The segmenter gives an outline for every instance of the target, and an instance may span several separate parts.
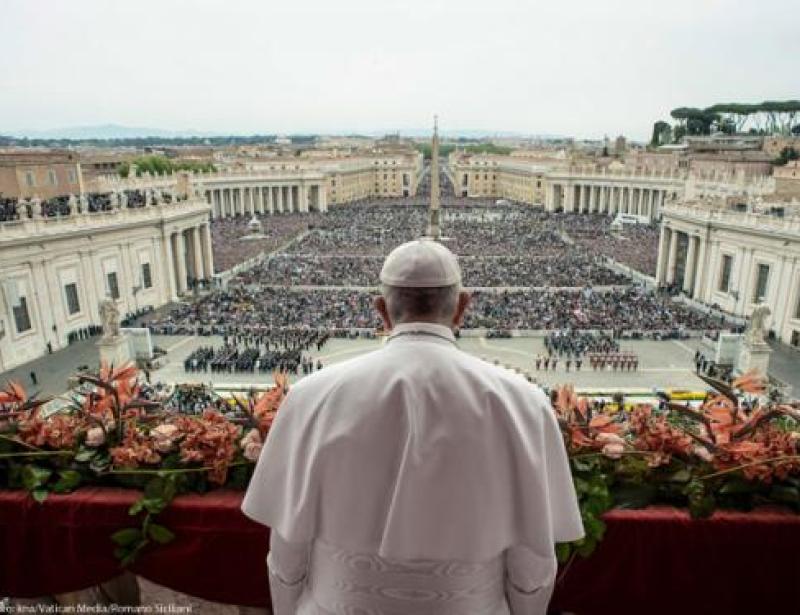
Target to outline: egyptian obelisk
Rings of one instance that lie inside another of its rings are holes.
[[[437,241],[441,238],[440,215],[439,162],[438,117],[434,115],[434,127],[431,152],[431,192],[429,216],[429,220],[427,232],[428,237]]]

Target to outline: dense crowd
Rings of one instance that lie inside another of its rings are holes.
[[[318,223],[320,214],[281,214],[259,217],[262,230],[258,238],[242,239],[250,233],[250,217],[240,217],[216,219],[211,224],[215,272],[225,271],[264,252],[272,252]]]
[[[509,256],[495,257],[464,257],[460,259],[464,285],[468,287],[511,287],[515,286],[532,287],[573,287],[577,282],[598,286],[627,284],[627,278],[607,268],[603,263],[582,254],[566,254],[562,258]],[[358,257],[286,255],[282,254],[272,257],[237,276],[236,282],[247,285],[353,286],[376,286],[383,261],[382,257]]]
[[[571,233],[579,245],[595,254],[605,256],[651,277],[655,277],[657,263],[659,236],[659,229],[657,225],[641,224],[625,224],[620,234],[601,229],[593,233]]]
[[[690,330],[713,330],[725,327],[723,319],[695,311],[670,299],[635,286],[604,292],[587,288],[579,291],[525,290],[493,292],[475,291],[464,322],[464,328],[497,330],[534,329],[604,330],[633,336],[648,335],[660,338],[680,337]],[[211,293],[194,303],[179,306],[163,317],[151,321],[149,325],[154,333],[220,335],[241,331],[257,334],[281,327],[297,327],[347,330],[362,328],[375,329],[381,325],[373,306],[373,294],[357,290],[307,290],[287,288],[263,288],[257,291],[241,287]]]

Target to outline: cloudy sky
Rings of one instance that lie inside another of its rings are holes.
[[[443,128],[599,137],[623,133],[634,138],[647,138],[655,119],[666,118],[673,107],[800,97],[800,15],[794,0],[301,0],[3,0],[0,9],[0,134],[27,129],[46,129],[111,123],[165,129],[241,133],[337,132],[411,130],[428,127],[433,113],[439,113]]]

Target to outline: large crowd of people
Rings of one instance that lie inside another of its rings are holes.
[[[604,256],[651,277],[655,277],[658,256],[659,230],[658,226],[653,224],[625,224],[622,230],[618,233],[602,228],[590,233],[572,233],[577,243],[594,254]]]
[[[609,269],[600,261],[583,254],[567,254],[560,258],[512,256],[490,257],[467,256],[460,259],[464,286],[472,287],[573,287],[577,281],[595,286],[624,285],[628,281],[626,277]],[[272,257],[237,276],[236,282],[247,285],[342,286],[370,287],[376,285],[383,260],[382,257],[358,257],[289,255],[281,254]]]
[[[692,331],[705,331],[723,328],[727,325],[721,318],[699,312],[663,296],[636,286],[601,291],[587,288],[577,291],[549,290],[475,291],[463,327],[467,329],[510,330],[518,329],[551,330],[557,329],[614,331],[619,336],[668,338],[681,337]],[[245,287],[235,287],[224,291],[215,291],[193,303],[180,305],[164,316],[150,321],[149,326],[154,333],[171,334],[225,335],[240,331],[258,333],[282,327],[324,328],[329,330],[376,329],[381,325],[373,306],[374,292],[349,289],[309,289],[266,287],[256,290]]]
[[[215,219],[211,225],[215,272],[226,271],[237,265],[264,253],[270,253],[314,226],[318,222],[320,214],[281,214],[257,217],[261,222],[261,229],[254,238],[242,239],[248,235],[252,235],[250,225],[251,217],[238,216],[240,217]]]

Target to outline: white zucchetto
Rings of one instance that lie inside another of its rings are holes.
[[[461,272],[455,255],[446,247],[435,240],[425,238],[405,243],[397,247],[387,256],[380,273],[380,281],[385,285],[397,287],[424,288],[453,286],[461,283]]]

